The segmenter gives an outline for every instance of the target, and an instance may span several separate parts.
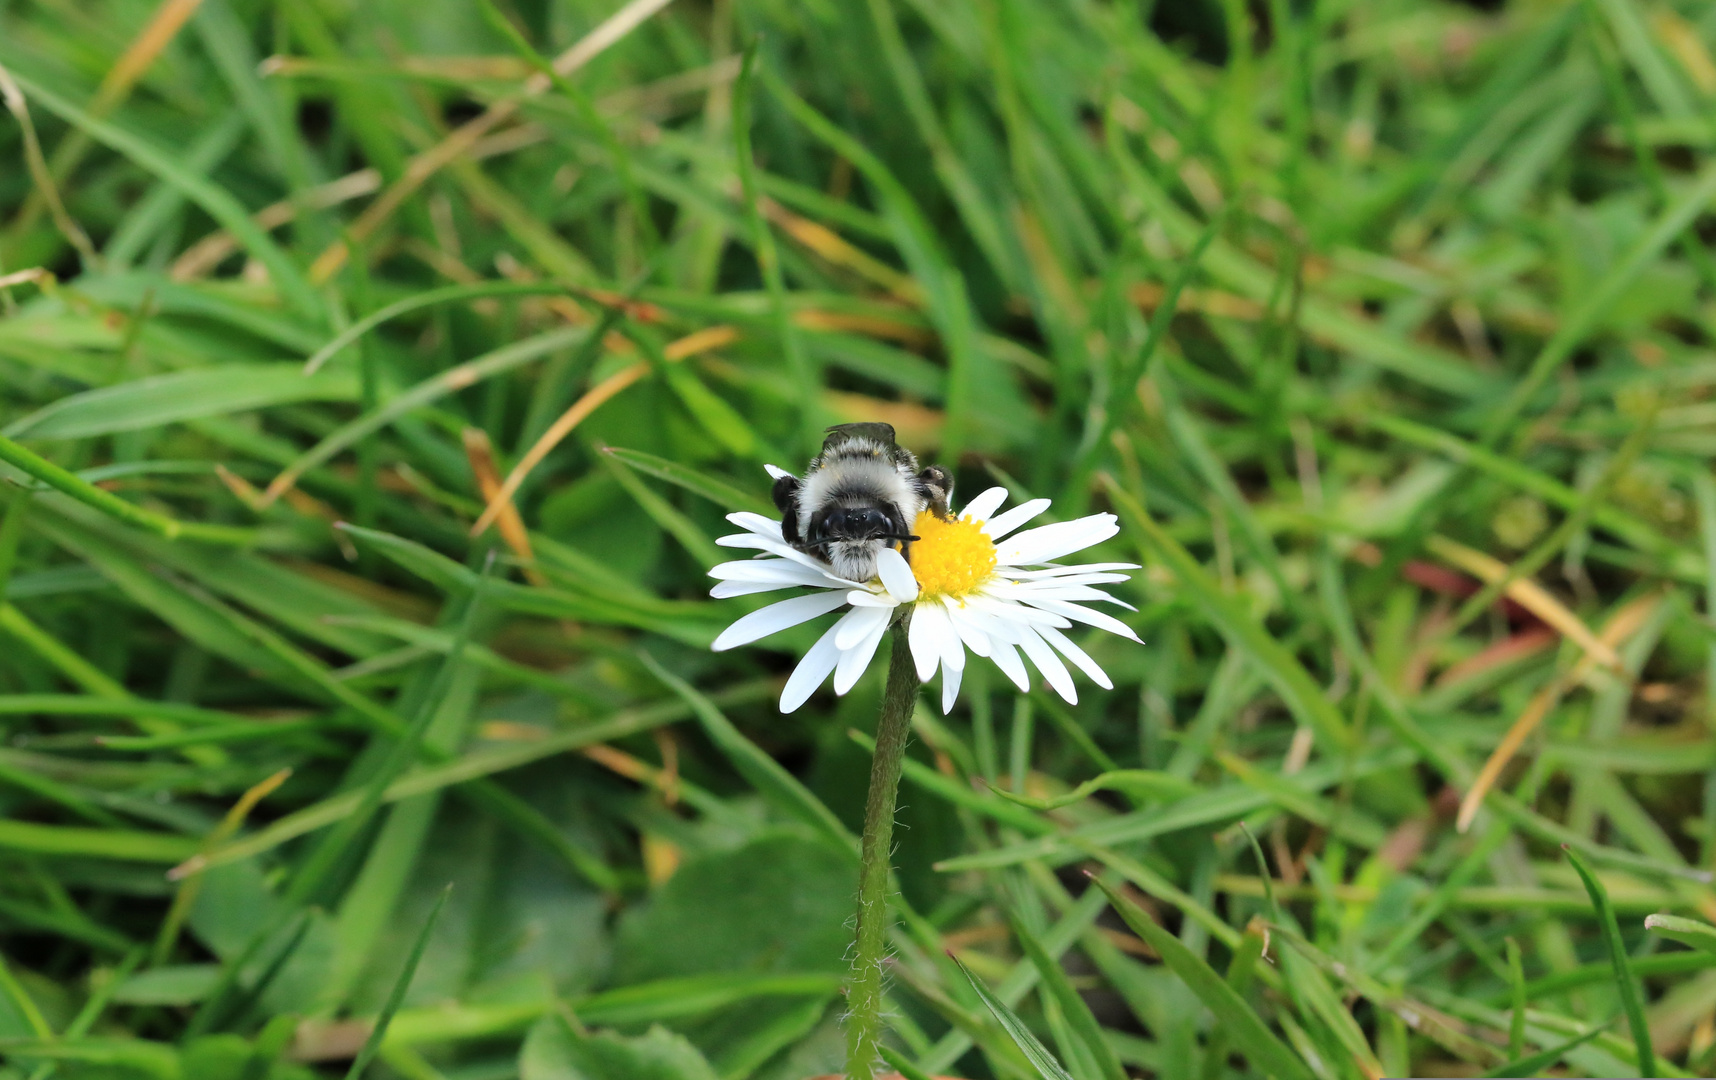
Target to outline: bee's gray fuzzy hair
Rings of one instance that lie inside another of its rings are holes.
[[[875,576],[877,559],[884,544],[899,543],[903,551],[910,541],[909,530],[918,515],[928,508],[945,517],[952,478],[940,467],[920,469],[917,457],[897,444],[892,426],[880,423],[858,423],[832,427],[821,451],[811,462],[802,479],[785,475],[776,481],[774,498],[783,515],[782,530],[789,543],[829,563],[837,575],[862,583]]]

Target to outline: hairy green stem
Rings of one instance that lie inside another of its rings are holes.
[[[908,642],[909,613],[894,626],[889,673],[878,724],[862,839],[855,951],[848,997],[848,1080],[874,1080],[879,1071],[882,1030],[883,966],[886,954],[888,891],[896,799],[918,686]]]

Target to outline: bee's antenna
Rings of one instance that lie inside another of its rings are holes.
[[[920,536],[905,534],[886,533],[862,537],[832,537],[809,542],[805,546],[815,548],[824,548],[834,543],[849,542],[868,542],[878,540],[891,540],[915,542],[921,540]]]

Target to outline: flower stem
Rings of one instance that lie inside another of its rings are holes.
[[[862,841],[855,952],[848,996],[848,1080],[873,1080],[878,1075],[882,1029],[883,966],[887,949],[887,904],[896,798],[918,685],[907,637],[909,613],[893,626],[889,672],[877,729]]]

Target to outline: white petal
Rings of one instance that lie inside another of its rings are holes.
[[[935,635],[932,624],[933,616],[925,617],[924,612],[932,609],[926,604],[923,609],[914,609],[908,632],[909,643],[920,682],[927,682],[934,673],[942,655],[940,644]]]
[[[782,542],[772,541],[762,536],[751,534],[737,534],[719,538],[716,542],[717,546],[759,549],[817,572],[831,582],[843,584],[847,587],[862,587],[862,583],[839,577],[833,573],[828,564],[803,553]]]
[[[1028,672],[1013,645],[1003,640],[992,638],[990,658],[996,665],[1018,688],[1022,692],[1029,692],[1031,686]]]
[[[950,713],[952,707],[956,700],[962,678],[963,668],[949,668],[944,666],[943,673],[942,704],[944,715]]]
[[[780,590],[786,588],[798,587],[798,583],[771,581],[750,582],[746,581],[720,581],[710,590],[709,595],[715,600]]]
[[[997,562],[1002,565],[1020,565],[1047,562],[1109,539],[1119,531],[1116,520],[1112,514],[1099,514],[1071,521],[1042,526],[1019,534],[997,548]]]
[[[1009,588],[1004,585],[998,589],[993,583],[985,589],[989,594],[1032,604],[1042,601],[1054,601],[1084,603],[1108,603],[1132,611],[1138,610],[1131,605],[1099,590],[1086,586],[1061,587],[1058,583],[1018,583]]]
[[[987,521],[982,530],[993,539],[998,540],[1027,522],[1038,516],[1051,505],[1051,500],[1039,498],[1029,501]]]
[[[757,513],[740,511],[727,515],[727,520],[750,532],[779,541],[784,540],[780,521]]]
[[[1021,645],[1027,655],[1061,697],[1070,704],[1077,704],[1076,691],[1069,672],[1054,651],[1033,631],[1028,630],[1023,636]]]
[[[1107,675],[1084,650],[1074,643],[1062,632],[1053,628],[1044,627],[1036,630],[1041,636],[1083,671],[1096,683],[1105,689],[1113,689],[1113,684]]]
[[[1030,601],[1032,607],[1041,609],[1047,612],[1103,629],[1142,644],[1142,641],[1130,627],[1105,613],[1063,601],[1045,599]]]
[[[808,621],[845,605],[845,596],[839,593],[821,593],[795,597],[781,601],[744,616],[729,626],[712,644],[712,651],[723,651],[750,643],[772,634]]]
[[[973,610],[961,606],[960,602],[950,597],[942,597],[951,624],[965,646],[978,656],[988,656],[990,647],[989,638],[983,626],[989,620]]]
[[[836,623],[827,630],[799,663],[787,681],[780,702],[780,709],[783,714],[791,713],[803,704],[827,678],[838,662],[840,653],[833,643],[840,624]]]
[[[1011,569],[1005,574],[1005,579],[1021,584],[1029,583],[1046,585],[1107,584],[1129,581],[1131,576],[1123,573],[1097,572],[1078,574],[1061,574],[1054,576],[1045,576],[1039,571],[1026,571]]]
[[[866,669],[887,630],[889,619],[883,618],[872,628],[870,633],[854,646],[843,651],[837,666],[834,681],[834,690],[839,696],[847,693]],[[853,615],[860,613],[854,610]]]
[[[891,614],[890,610],[868,607],[854,609],[842,617],[839,624],[841,628],[836,638],[836,647],[844,651],[852,648],[865,638],[869,636],[876,625],[886,626]]]
[[[888,594],[872,592],[867,589],[853,589],[847,593],[848,602],[855,607],[883,608],[891,610],[898,607],[898,602]]]
[[[963,646],[945,608],[939,603],[931,601],[917,605],[914,609],[914,625],[921,619],[925,622],[924,632],[937,648],[944,668],[948,667],[961,668],[966,664]]]
[[[968,517],[978,522],[986,522],[1006,499],[1007,493],[1005,488],[997,486],[988,489],[973,498],[957,516],[963,519]]]
[[[777,480],[786,477],[792,477],[794,474],[786,470],[771,464],[764,463],[764,468],[770,477]]]
[[[1053,612],[1030,607],[1016,601],[987,595],[983,592],[974,592],[966,597],[967,604],[1002,623],[1012,623],[1021,625],[1036,624],[1049,625],[1063,628],[1072,625],[1067,618]]]
[[[1002,580],[989,583],[985,590],[988,594],[1027,602],[1037,599],[1049,599],[1080,602],[1098,602],[1112,599],[1108,594],[1087,586],[1065,585],[1058,580],[1047,582],[1013,583]]]
[[[753,559],[735,561],[719,564],[708,571],[709,576],[721,580],[777,583],[783,586],[798,585],[828,589],[843,589],[851,587],[814,569],[786,559]]]
[[[876,558],[878,574],[890,595],[903,604],[917,600],[919,592],[918,584],[905,558],[895,549],[884,546]]]
[[[1010,572],[1009,576],[1018,579],[1028,579],[1100,573],[1115,571],[1135,570],[1140,568],[1138,564],[1120,563],[1093,563],[1089,564],[1058,565],[1032,570],[1019,570]]]

